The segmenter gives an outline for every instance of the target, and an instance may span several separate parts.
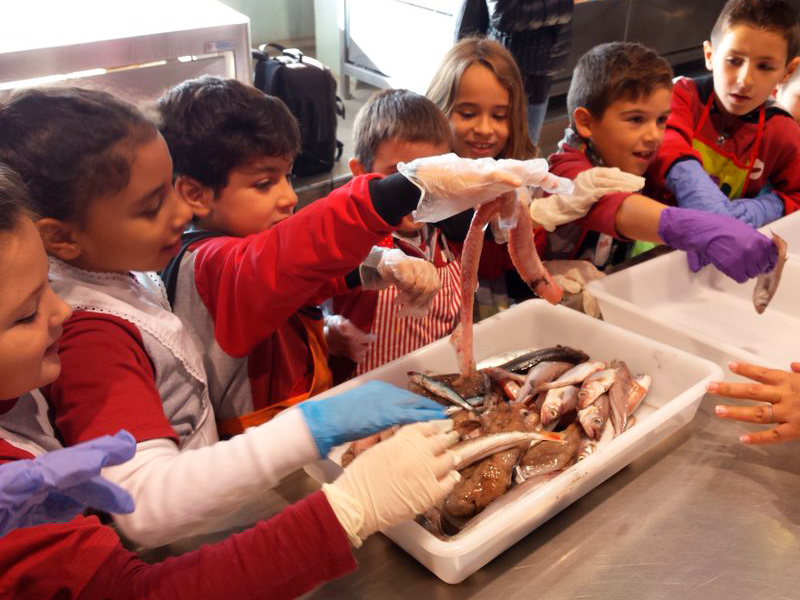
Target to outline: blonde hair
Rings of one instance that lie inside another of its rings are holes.
[[[528,135],[526,108],[526,98],[522,79],[518,66],[509,51],[499,43],[480,37],[463,38],[449,50],[431,82],[426,94],[449,119],[453,110],[461,79],[465,71],[474,64],[479,64],[489,69],[508,92],[510,97],[509,116],[509,137],[505,147],[498,158],[530,159],[536,156],[538,151]]]

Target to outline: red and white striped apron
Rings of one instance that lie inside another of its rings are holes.
[[[370,333],[375,334],[377,339],[371,346],[363,362],[357,365],[356,375],[360,375],[452,333],[459,321],[461,302],[460,275],[460,262],[449,250],[443,237],[438,229],[431,227],[433,231],[426,249],[411,245],[402,240],[393,237],[393,243],[407,254],[427,259],[435,265],[441,282],[441,288],[433,300],[429,313],[422,319],[398,316],[399,307],[393,302],[398,294],[395,285],[379,291],[376,312]]]

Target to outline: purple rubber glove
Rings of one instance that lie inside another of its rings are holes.
[[[771,240],[748,225],[731,217],[694,210],[669,207],[662,211],[659,222],[658,232],[663,241],[670,247],[687,251],[690,269],[695,272],[704,266],[711,263],[728,276],[740,283],[774,268],[777,260],[777,249]]]
[[[100,476],[101,467],[120,464],[132,458],[136,449],[136,440],[126,431],[122,430],[113,436],[105,436],[66,448],[46,453],[34,459],[16,461],[0,466],[0,536],[15,528],[40,524],[67,521],[84,510],[87,506],[113,513],[129,513],[134,511],[134,501],[127,492]]]

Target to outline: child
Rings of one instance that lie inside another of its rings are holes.
[[[439,228],[415,222],[409,216],[403,220],[395,233],[380,243],[385,248],[426,261],[441,284],[440,289],[424,318],[403,317],[396,303],[397,291],[393,286],[377,291],[356,291],[335,297],[333,303],[334,312],[347,318],[363,330],[376,336],[363,361],[356,365],[350,362],[350,373],[354,366],[356,375],[366,372],[453,332],[458,321],[461,299],[458,248],[451,247]],[[450,128],[447,120],[429,99],[406,90],[384,90],[373,95],[359,111],[354,124],[355,157],[350,160],[350,167],[354,177],[371,172],[387,175],[397,172],[397,163],[411,161],[417,158],[445,154],[450,151]]]
[[[0,415],[0,427],[49,451],[126,428],[138,442],[135,456],[128,463],[106,469],[105,476],[131,493],[137,505],[134,514],[115,517],[120,531],[138,545],[152,547],[254,521],[264,510],[264,493],[288,473],[326,453],[333,445],[402,423],[442,416],[441,408],[386,384],[358,388],[354,394],[305,404],[226,442],[218,443],[201,356],[180,320],[170,312],[158,277],[146,272],[161,269],[180,248],[180,235],[192,213],[172,187],[172,165],[165,142],[153,124],[136,109],[106,93],[73,88],[24,90],[0,108],[0,160],[11,165],[29,184],[38,227],[51,258],[50,273],[54,288],[76,311],[66,323],[58,352],[65,370],[55,383],[34,394],[29,402]],[[239,244],[242,252],[216,265],[220,276],[261,266],[266,273],[264,284],[279,289],[296,277],[310,284],[344,273],[350,267],[342,257],[325,265],[302,261],[286,249],[286,232],[296,245],[320,245],[320,233],[331,227],[352,238],[383,238],[419,198],[419,190],[399,175],[381,180],[360,179],[304,212],[296,229],[288,219],[271,230],[271,235],[241,240],[227,237],[226,244]],[[219,302],[233,312],[248,296],[231,289]],[[511,175],[494,173],[489,179],[520,185]],[[34,401],[39,420],[27,417]],[[270,244],[281,252],[258,252]],[[212,264],[220,252],[204,257]],[[427,176],[443,177],[435,168]]]
[[[778,85],[776,95],[777,102],[788,112],[791,114],[796,123],[800,123],[800,69],[795,69],[787,82]]]
[[[736,374],[753,380],[761,384],[744,383],[710,382],[706,389],[711,393],[732,398],[752,400],[767,403],[754,406],[735,406],[717,405],[715,409],[716,415],[723,418],[774,426],[769,429],[740,436],[740,442],[747,444],[765,444],[783,442],[800,438],[800,363],[796,362],[791,363],[791,372],[765,368],[750,364],[730,362],[729,369]]]
[[[4,598],[178,598],[289,598],[302,594],[322,582],[353,570],[356,566],[350,545],[358,545],[372,530],[400,521],[443,500],[454,484],[452,454],[444,449],[453,443],[453,436],[427,423],[404,428],[384,444],[382,453],[369,451],[359,456],[337,481],[286,509],[278,516],[224,542],[157,564],[146,564],[122,547],[113,529],[100,524],[96,517],[78,517],[61,524],[50,523],[15,529],[0,537],[0,595]],[[30,396],[16,397],[56,379],[60,369],[56,340],[70,311],[48,286],[48,263],[37,228],[21,207],[26,193],[20,179],[0,166],[0,271],[3,275],[0,299],[0,404],[5,409],[32,401]],[[9,490],[5,472],[23,472],[49,480],[67,466],[51,459],[68,456],[93,472],[87,450],[108,457],[111,464],[125,459],[126,450],[133,450],[132,440],[99,440],[46,454],[0,428],[0,500],[20,492],[18,484]],[[108,494],[116,494],[118,504],[123,492],[97,477],[80,483],[87,474],[73,467],[59,494],[72,494],[77,501],[90,491],[106,490],[100,507],[130,509],[112,502]],[[54,502],[34,497],[32,510],[53,519]],[[391,458],[391,485],[386,485],[385,464]]]
[[[536,200],[530,206],[532,219],[548,228],[547,258],[584,258],[601,268],[625,259],[632,239],[661,243],[689,252],[689,264],[695,271],[709,262],[740,283],[774,267],[778,253],[771,241],[744,223],[727,216],[665,206],[642,194],[630,191],[613,192],[614,182],[597,188],[597,166],[614,167],[634,175],[644,175],[655,157],[663,138],[670,107],[672,73],[668,64],[652,50],[635,43],[613,42],[596,46],[580,58],[573,74],[567,99],[571,125],[555,154],[550,157],[551,173],[576,180],[576,194],[588,193],[601,196],[584,218],[569,224],[549,223]]]
[[[791,116],[767,100],[777,85],[788,81],[800,60],[797,56],[800,43],[797,12],[782,0],[728,0],[716,22],[709,41],[704,42],[705,63],[712,75],[696,79],[680,78],[676,81],[663,145],[653,166],[656,179],[672,193],[679,206],[733,216],[758,228],[800,207],[800,129]]]
[[[187,234],[185,249],[169,267],[174,309],[204,354],[210,389],[221,432],[230,435],[268,420],[279,411],[331,387],[321,310],[313,306],[362,282],[352,274],[372,246],[387,236],[389,229],[350,215],[348,193],[363,196],[362,203],[369,204],[366,187],[390,184],[390,179],[359,178],[331,195],[335,200],[319,202],[289,219],[297,199],[287,178],[300,143],[297,124],[282,102],[238,81],[207,77],[182,83],[165,94],[158,102],[164,136],[174,158],[175,187],[194,212],[196,233]],[[314,221],[308,212],[326,211],[326,219]],[[403,224],[401,211],[393,225]],[[356,229],[373,229],[357,236]]]

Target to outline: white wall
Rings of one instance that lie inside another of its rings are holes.
[[[244,14],[251,19],[251,38],[254,46],[267,42],[283,42],[289,40],[304,40],[313,39],[315,34],[314,7],[314,0],[220,0],[225,4]]]

